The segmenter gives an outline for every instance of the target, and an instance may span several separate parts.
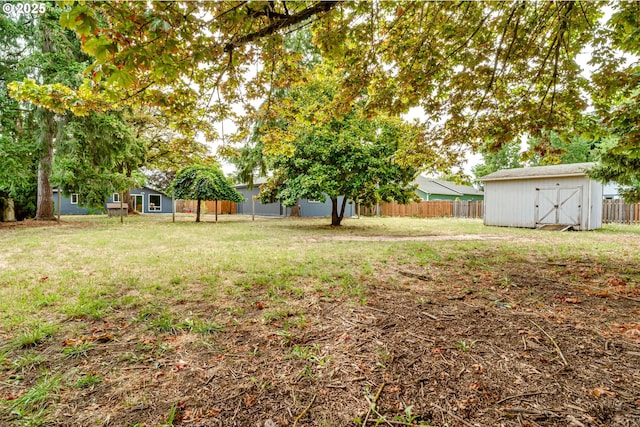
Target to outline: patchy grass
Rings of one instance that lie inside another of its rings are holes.
[[[349,219],[339,228],[328,227],[326,219],[260,219],[254,222],[243,216],[220,216],[221,222],[193,223],[191,216],[179,215],[175,224],[162,215],[126,218],[125,223],[103,217],[69,217],[61,225],[0,227],[0,425],[9,425],[247,425],[334,425],[381,425],[397,423],[440,426],[461,424],[460,419],[478,425],[631,425],[640,422],[640,378],[636,372],[640,347],[640,226],[607,226],[595,232],[569,233],[486,227],[476,220],[393,218]]]

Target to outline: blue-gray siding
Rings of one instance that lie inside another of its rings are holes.
[[[141,213],[149,214],[158,213],[172,213],[172,202],[171,198],[160,192],[144,186],[143,188],[130,190],[130,195],[138,195],[142,196],[142,208]],[[83,215],[97,213],[103,213],[96,210],[83,207],[79,204],[71,204],[71,196],[65,196],[63,192],[60,199],[60,213],[63,215]],[[160,200],[160,205],[158,210],[151,210],[151,199]],[[53,196],[55,212],[58,212],[57,208],[58,200],[57,189],[53,189]],[[104,210],[106,211],[106,203],[118,203],[120,200],[114,200],[113,195],[110,195],[105,202]],[[123,203],[129,203],[123,199]],[[154,198],[150,197],[153,194]]]
[[[160,192],[149,188],[145,187],[141,189],[134,189],[130,190],[130,195],[143,195],[143,213],[172,213],[172,202],[171,198]],[[160,205],[159,210],[151,210],[151,199],[152,194],[154,196],[159,196],[160,201]]]
[[[322,201],[310,201],[306,199],[300,199],[300,215],[304,217],[322,217],[331,216],[332,208],[332,203],[328,196]],[[344,218],[354,216],[354,204],[348,202],[345,208]],[[343,197],[338,197],[338,209],[339,211],[342,205]]]
[[[300,199],[300,216],[305,217],[326,217],[331,216],[332,205],[330,200],[327,196],[323,201],[310,201],[306,199]],[[245,201],[237,204],[237,214],[252,215],[252,197],[258,195],[259,189],[257,186],[250,190],[245,186],[236,186],[235,188],[245,197]],[[262,216],[284,216],[284,212],[285,208],[279,202],[266,204],[262,204],[259,200],[255,200],[255,214]],[[347,203],[345,210],[345,217],[355,216],[355,209],[353,203]],[[344,197],[339,197],[338,202],[340,208],[343,198]],[[291,210],[287,207],[287,215],[289,215]]]
[[[85,215],[95,212],[78,204],[71,204],[71,197],[60,194],[60,214],[67,215]],[[53,195],[54,209],[57,215],[58,211],[58,197],[57,190],[53,189]]]
[[[252,196],[257,196],[260,188],[256,187],[250,190],[246,187],[235,188],[245,197],[245,201],[237,204],[237,214],[251,215],[253,213],[252,200]],[[265,204],[261,203],[258,199],[254,203],[255,211],[255,215],[264,216],[283,216],[283,207],[280,202]]]

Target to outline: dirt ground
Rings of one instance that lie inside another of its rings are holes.
[[[319,290],[294,299],[288,315],[265,322],[263,315],[270,302],[250,299],[223,324],[223,329],[204,336],[183,330],[152,333],[139,319],[143,314],[130,308],[115,312],[106,320],[71,319],[69,327],[80,332],[73,343],[60,340],[43,344],[37,350],[51,357],[50,370],[99,374],[105,380],[85,388],[63,388],[52,407],[51,426],[306,426],[408,425],[453,426],[612,426],[640,426],[640,293],[639,266],[613,264],[601,259],[561,260],[529,255],[522,261],[469,272],[472,259],[497,255],[488,251],[427,268],[392,263],[373,277],[358,278],[367,284],[366,303],[360,304]],[[179,309],[201,318],[228,314],[230,309],[211,301],[186,298]],[[1,371],[0,399],[10,401],[8,382],[22,374],[26,385],[39,371]],[[82,341],[94,344],[87,357],[56,357],[61,347]],[[3,414],[0,423],[10,422],[11,414]]]

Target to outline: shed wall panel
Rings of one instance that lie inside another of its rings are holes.
[[[603,211],[602,206],[604,195],[604,186],[602,183],[595,181],[590,181],[590,200],[591,204],[590,208],[588,229],[591,230],[597,229],[602,227],[602,217]]]
[[[601,204],[602,186],[586,177],[562,177],[558,178],[547,178],[489,181],[485,183],[485,216],[484,221],[485,225],[536,228],[536,188],[582,188],[580,203],[570,207],[577,209],[578,204],[581,208],[580,217],[580,229],[591,229],[598,228],[601,223]]]

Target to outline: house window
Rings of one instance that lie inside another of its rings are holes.
[[[149,208],[148,206],[149,211],[161,211],[161,196],[156,194],[150,194],[149,197]]]
[[[72,193],[70,196],[70,203],[73,204],[78,204],[78,201],[79,197],[77,193]]]
[[[112,197],[112,201],[115,203],[121,202],[120,201],[120,194],[118,193],[113,193]]]

